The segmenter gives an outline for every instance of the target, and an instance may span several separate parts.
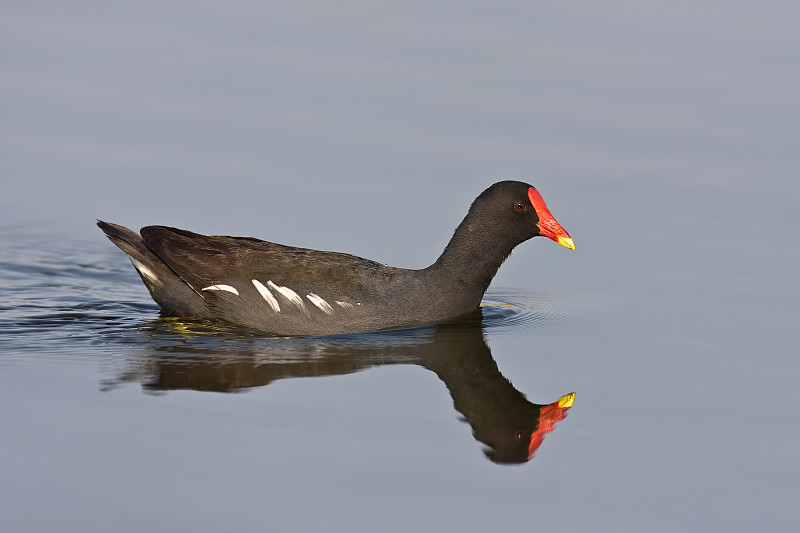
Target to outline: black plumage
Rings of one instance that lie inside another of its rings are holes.
[[[429,267],[417,270],[392,267],[348,254],[291,247],[247,237],[211,236],[163,226],[146,226],[139,234],[119,225],[98,221],[98,225],[114,243],[129,256],[151,294],[166,315],[195,317],[201,319],[217,319],[276,335],[319,335],[356,332],[447,322],[475,310],[498,269],[516,245],[538,235],[544,235],[574,250],[570,237],[552,217],[535,188],[525,183],[506,181],[494,184],[477,197],[440,257]]]

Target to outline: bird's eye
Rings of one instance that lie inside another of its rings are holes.
[[[524,202],[518,201],[520,202],[516,202],[514,205],[515,210],[520,211],[524,211],[526,208],[526,206]]]

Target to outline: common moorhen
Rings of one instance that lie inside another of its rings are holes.
[[[498,269],[517,244],[536,236],[544,236],[574,250],[573,240],[550,213],[538,191],[531,185],[515,181],[504,181],[492,185],[477,197],[440,257],[429,267],[417,270],[392,267],[353,255],[285,246],[248,237],[210,236],[164,226],[148,226],[141,229],[140,235],[122,226],[100,221],[98,225],[115,245],[127,254],[153,298],[166,315],[220,320],[280,336],[322,335],[359,332],[446,322],[477,309],[486,290]]]

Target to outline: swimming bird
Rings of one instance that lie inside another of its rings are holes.
[[[517,245],[536,236],[544,236],[570,249],[575,249],[572,239],[551,214],[538,190],[529,184],[516,181],[502,181],[490,186],[476,198],[439,258],[427,268],[416,270],[393,267],[349,254],[292,247],[248,237],[205,235],[166,226],[145,226],[137,233],[122,226],[98,220],[97,224],[114,244],[127,254],[148,290],[164,315],[223,321],[278,336],[310,336],[362,332],[449,322],[478,309],[483,295],[500,266]]]

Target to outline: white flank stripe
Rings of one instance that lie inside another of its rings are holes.
[[[313,293],[308,293],[307,297],[312,303],[320,309],[327,314],[332,314],[333,310],[326,300],[317,295]]]
[[[274,283],[270,280],[268,280],[267,285],[269,288],[274,290],[286,298],[291,302],[303,310],[305,308],[304,303],[300,296],[292,290],[287,287],[283,286],[279,286]]]
[[[348,302],[338,301],[334,302],[341,307],[346,309],[353,308],[353,304],[352,304]]]
[[[253,278],[252,283],[261,295],[266,301],[273,310],[280,313],[280,307],[278,302],[268,289],[259,281]]]
[[[207,290],[220,291],[224,291],[232,293],[238,296],[239,294],[237,289],[229,285],[221,284],[216,284],[218,285],[213,285],[206,287],[200,290],[206,291]]]
[[[152,282],[157,283],[159,282],[157,275],[149,268],[140,262],[135,259],[131,258],[130,259],[135,268],[144,276]]]

